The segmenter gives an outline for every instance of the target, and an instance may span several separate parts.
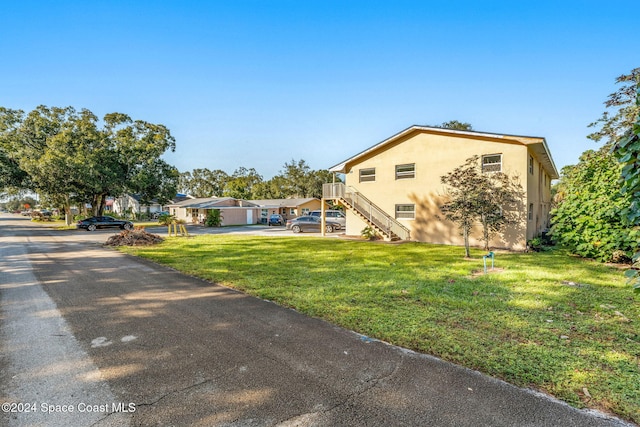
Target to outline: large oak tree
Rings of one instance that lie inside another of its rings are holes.
[[[127,192],[139,193],[146,200],[156,199],[162,203],[174,196],[177,183],[177,170],[162,160],[161,156],[168,150],[175,151],[175,140],[165,126],[132,119],[127,115],[119,113],[107,114],[101,123],[91,111],[83,108],[79,113],[73,108],[47,107],[42,105],[27,114],[20,110],[0,108],[0,166],[3,178],[0,185],[26,189],[40,193],[60,206],[69,214],[71,203],[90,203],[95,216],[102,214],[107,196],[119,196]]]

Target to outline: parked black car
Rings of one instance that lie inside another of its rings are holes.
[[[268,221],[268,225],[270,226],[274,225],[275,226],[280,226],[285,225],[285,221],[283,217],[281,215],[277,214],[273,214],[269,216]]]
[[[133,229],[133,222],[126,220],[121,220],[108,216],[97,216],[88,218],[78,221],[77,228],[85,229],[88,231],[93,231],[99,228],[106,228],[117,227],[121,229],[129,230]]]

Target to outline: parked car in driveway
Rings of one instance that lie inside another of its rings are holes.
[[[273,214],[269,216],[268,221],[268,225],[270,226],[274,225],[275,226],[280,226],[285,225],[285,221],[282,215],[277,214]]]
[[[339,224],[341,228],[345,228],[346,224],[346,218],[345,214],[341,211],[337,210],[325,210],[325,217],[326,219]],[[321,216],[321,210],[314,210],[309,213],[309,215],[320,218]]]
[[[133,229],[133,222],[126,220],[121,220],[108,216],[95,216],[78,221],[77,228],[81,229],[85,229],[88,231],[93,231],[99,228],[117,228],[129,230]]]
[[[158,211],[160,212],[155,212],[152,214],[152,218],[155,219],[159,219],[160,217],[161,216],[166,215],[170,215],[170,212],[168,211]]]
[[[38,217],[50,217],[52,216],[52,212],[50,210],[44,209],[40,209],[42,210],[34,210],[31,212],[31,216],[35,218]]]
[[[321,231],[321,219],[322,218],[308,215],[306,215],[287,221],[286,228],[291,230],[295,233],[307,231],[314,231],[318,232]],[[325,224],[325,231],[330,233],[341,228],[339,223],[327,220]]]

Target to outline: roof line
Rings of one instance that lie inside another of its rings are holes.
[[[543,143],[544,147],[555,173],[557,174],[557,169],[551,157],[545,138],[541,137],[520,135],[502,134],[474,131],[451,129],[431,126],[417,125],[412,125],[397,133],[366,149],[327,169],[332,172],[339,172],[345,168],[346,164],[395,140],[411,132],[418,130],[436,132],[448,134],[464,135],[476,137],[481,137],[497,139],[519,139],[523,138],[530,139],[536,139]]]

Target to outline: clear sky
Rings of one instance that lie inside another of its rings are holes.
[[[124,112],[133,118],[166,125],[176,139],[177,151],[164,157],[182,172],[196,168],[222,169],[230,173],[238,167],[254,168],[267,179],[278,173],[286,161],[304,159],[314,169],[327,168],[412,125],[438,125],[451,119],[471,123],[477,131],[545,137],[558,168],[577,163],[580,153],[597,145],[586,138],[589,124],[601,116],[607,96],[616,90],[615,78],[640,66],[638,23],[640,0],[528,1],[291,0],[161,1],[68,1],[0,0],[0,106],[28,111],[39,105],[86,108],[100,117],[109,112]]]

